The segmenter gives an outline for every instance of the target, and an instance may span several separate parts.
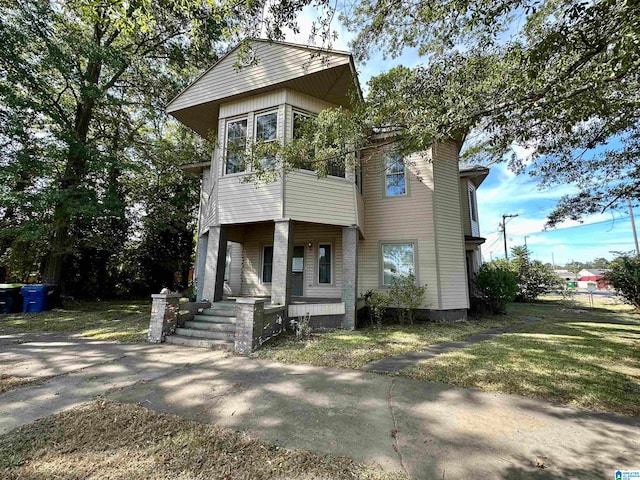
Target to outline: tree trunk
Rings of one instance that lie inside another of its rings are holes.
[[[85,178],[87,167],[86,145],[90,122],[92,118],[95,101],[92,97],[80,101],[76,110],[74,138],[69,147],[66,167],[60,187],[60,198],[54,208],[54,216],[53,229],[49,251],[44,263],[45,267],[42,281],[47,284],[58,285],[61,293],[66,293],[63,281],[63,273],[68,256],[74,248],[75,239],[71,237],[69,228],[73,220],[67,211],[69,206],[77,207],[77,203],[81,201],[78,190]]]

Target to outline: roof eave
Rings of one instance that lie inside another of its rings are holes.
[[[490,173],[490,169],[488,167],[477,166],[464,170],[464,166],[460,170],[460,178],[467,178],[472,181],[475,187],[478,188],[483,182]]]

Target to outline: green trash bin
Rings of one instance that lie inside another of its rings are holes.
[[[22,302],[21,289],[24,284],[0,284],[0,314],[9,313],[16,313],[22,311]]]

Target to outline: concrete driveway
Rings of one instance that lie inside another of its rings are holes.
[[[322,453],[346,455],[362,462],[376,462],[388,470],[406,471],[415,479],[506,479],[531,478],[564,479],[613,478],[616,470],[640,469],[640,419],[597,414],[523,398],[363,372],[319,367],[287,365],[232,356],[215,352],[169,346],[125,345],[68,337],[32,338],[26,343],[14,343],[5,337],[0,346],[0,364],[5,373],[7,364],[61,373],[41,384],[21,388],[0,395],[0,432],[87,400],[96,395],[106,395],[117,401],[136,403],[159,411],[174,413],[201,422],[213,422],[289,448],[302,448]],[[535,467],[539,460],[545,468]]]

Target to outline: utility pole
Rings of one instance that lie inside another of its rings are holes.
[[[627,197],[628,207],[629,207],[629,211],[634,238],[635,246],[635,252],[636,256],[640,255],[640,251],[638,241],[637,233],[635,225],[634,215],[630,197]]]
[[[504,248],[505,260],[508,261],[507,239],[506,232],[506,219],[509,218],[514,218],[518,216],[518,214],[503,214],[502,217],[502,228],[503,236]]]

